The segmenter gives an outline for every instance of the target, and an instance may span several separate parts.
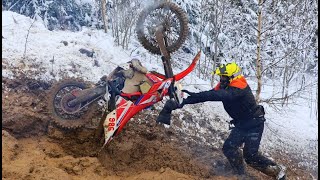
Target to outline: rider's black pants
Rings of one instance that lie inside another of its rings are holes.
[[[260,144],[261,139],[264,128],[264,123],[262,123],[255,127],[251,128],[247,130],[241,129],[236,127],[232,129],[230,135],[226,140],[223,146],[223,152],[229,161],[232,167],[237,174],[245,174],[245,166],[243,160],[243,156],[246,163],[256,169],[263,171],[270,165],[277,165],[273,161],[261,155],[258,151]],[[240,148],[244,142],[243,154],[241,153]]]

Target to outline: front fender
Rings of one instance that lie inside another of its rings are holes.
[[[199,60],[201,55],[201,51],[200,50],[194,58],[192,62],[189,66],[188,68],[176,75],[174,75],[174,80],[177,81],[178,81],[183,78],[187,75],[195,68],[196,64]]]

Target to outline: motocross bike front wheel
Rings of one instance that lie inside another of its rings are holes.
[[[59,126],[63,128],[71,129],[75,129],[81,127],[90,122],[94,116],[96,111],[98,107],[97,103],[92,103],[88,105],[78,104],[71,107],[68,103],[72,100],[76,98],[74,94],[78,93],[83,90],[89,88],[89,85],[76,79],[67,79],[69,80],[64,80],[52,86],[51,90],[48,96],[48,109],[52,116],[52,121]]]
[[[166,48],[169,53],[174,52],[180,48],[185,41],[188,35],[188,19],[186,13],[177,5],[171,2],[162,2],[162,3],[150,6],[143,10],[140,14],[137,21],[136,30],[137,36],[139,41],[143,46],[146,49],[151,53],[161,55],[161,52],[155,36],[156,28],[163,25],[164,31],[164,36],[166,40]]]

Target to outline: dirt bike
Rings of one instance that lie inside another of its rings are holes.
[[[139,41],[144,47],[152,53],[162,55],[162,60],[166,74],[162,74],[152,71],[148,71],[143,73],[148,81],[147,87],[144,92],[140,91],[128,93],[122,92],[123,82],[113,76],[117,70],[107,77],[103,76],[100,81],[91,87],[84,83],[74,80],[65,80],[53,85],[49,98],[48,107],[52,114],[52,121],[59,126],[65,128],[73,129],[81,127],[91,121],[98,106],[97,102],[101,100],[106,103],[105,112],[105,116],[101,120],[99,127],[103,129],[104,135],[104,145],[108,144],[112,139],[120,133],[129,120],[141,110],[151,106],[160,101],[166,96],[170,96],[176,102],[180,104],[182,100],[182,93],[179,85],[179,81],[191,72],[195,67],[201,53],[199,51],[188,68],[178,74],[174,75],[172,71],[170,59],[170,53],[178,50],[186,39],[188,32],[188,26],[187,17],[183,10],[175,4],[170,2],[164,2],[149,7],[143,10],[138,18],[136,30]],[[145,85],[146,82],[141,82],[140,86]],[[123,70],[124,66],[117,69]]]

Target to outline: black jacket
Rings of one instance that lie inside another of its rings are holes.
[[[209,101],[222,101],[224,107],[226,111],[234,121],[234,126],[241,128],[248,128],[255,127],[265,121],[262,113],[257,114],[256,112],[259,106],[257,105],[253,94],[250,88],[243,76],[242,78],[234,80],[236,82],[231,82],[226,89],[219,89],[219,86],[212,90],[200,92],[198,93],[194,93],[184,100],[183,104],[192,104]]]

